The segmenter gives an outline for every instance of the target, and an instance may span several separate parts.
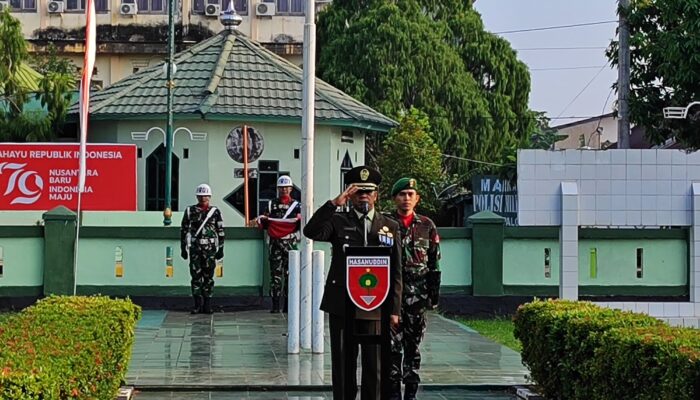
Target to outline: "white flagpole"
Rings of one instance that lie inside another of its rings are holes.
[[[76,227],[76,237],[74,251],[73,295],[76,295],[77,289],[77,276],[79,237],[81,222],[81,218],[82,194],[85,188],[86,168],[86,143],[88,127],[90,98],[91,77],[94,69],[96,54],[96,28],[94,0],[86,0],[86,7],[85,11],[86,21],[84,60],[80,89],[79,107],[80,111],[79,123],[80,133],[78,197]]]

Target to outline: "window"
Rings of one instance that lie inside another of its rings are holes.
[[[147,68],[149,65],[149,60],[132,60],[132,73],[136,73],[143,69]]]
[[[66,0],[66,10],[71,11],[84,11],[85,9],[86,0]],[[95,0],[95,12],[108,12],[108,6],[109,0]]]
[[[36,11],[36,0],[10,0],[10,5],[11,11]]]
[[[166,151],[165,146],[161,144],[158,148],[151,153],[147,158],[146,165],[146,211],[160,211],[164,209],[165,205],[165,173]],[[179,181],[179,159],[173,152],[172,157],[171,201],[171,208],[173,212],[179,209],[178,205]]]
[[[276,12],[279,14],[289,14],[304,15],[304,0],[277,0],[277,8]]]
[[[209,4],[219,4],[222,11],[226,10],[229,4],[229,0],[193,0],[193,12],[197,14],[204,14],[205,10],[205,6]],[[248,15],[248,0],[234,0],[234,6],[237,13],[243,15]]]
[[[165,13],[166,9],[166,0],[122,0],[122,3],[127,3],[132,4],[135,2],[137,6],[137,10],[139,14],[146,13],[144,14],[153,13]]]
[[[268,207],[268,201],[277,197],[277,191],[276,182],[280,175],[289,175],[288,171],[278,171],[279,161],[265,161],[261,160],[258,165],[259,173],[257,178],[248,178],[249,189],[248,196],[249,218],[252,218],[266,211]],[[244,184],[242,184],[227,196],[224,200],[241,214],[245,216],[245,208],[244,195],[245,191]],[[301,197],[301,193],[298,187],[294,185],[291,195],[291,197],[298,201]]]
[[[344,177],[346,172],[350,171],[353,167],[352,161],[350,157],[349,153],[346,149],[346,153],[343,159],[340,169],[340,190],[341,192],[345,190],[345,186]]]

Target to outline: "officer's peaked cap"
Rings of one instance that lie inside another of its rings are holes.
[[[376,190],[382,179],[381,174],[376,170],[366,166],[358,166],[345,173],[345,184],[354,184],[361,190]]]

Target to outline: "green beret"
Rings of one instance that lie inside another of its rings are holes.
[[[396,181],[392,188],[391,192],[391,196],[394,197],[400,192],[407,189],[412,189],[418,192],[418,188],[416,179],[405,177]]]

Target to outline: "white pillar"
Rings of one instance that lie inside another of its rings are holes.
[[[313,257],[308,259],[308,264],[304,264],[306,261],[302,262],[301,268],[300,291],[300,316],[299,320],[300,332],[300,343],[302,349],[311,349],[312,335],[312,259]]]
[[[579,206],[578,188],[576,182],[561,182],[562,204],[561,203],[562,215],[559,239],[560,243],[560,273],[559,298],[563,299],[578,300],[578,286],[579,282],[578,277],[578,240]]]
[[[287,342],[289,354],[298,354],[300,351],[299,334],[300,290],[300,252],[292,249],[289,253],[288,301],[288,323]]]
[[[689,281],[690,303],[700,303],[700,183],[692,183],[692,189],[691,193],[692,199],[692,223],[689,242],[690,250],[690,268]]]
[[[312,353],[324,353],[324,313],[320,308],[324,290],[325,272],[324,252],[320,250],[315,250],[312,257],[313,275],[312,306],[312,319],[313,323],[312,338]]]
[[[305,226],[314,211],[313,199],[313,181],[315,122],[315,75],[316,43],[315,0],[306,0],[303,46],[302,131],[301,155],[302,167],[302,225]],[[301,316],[301,347],[305,349],[311,349],[311,290],[312,274],[311,269],[313,242],[306,237],[302,237],[301,244]]]

